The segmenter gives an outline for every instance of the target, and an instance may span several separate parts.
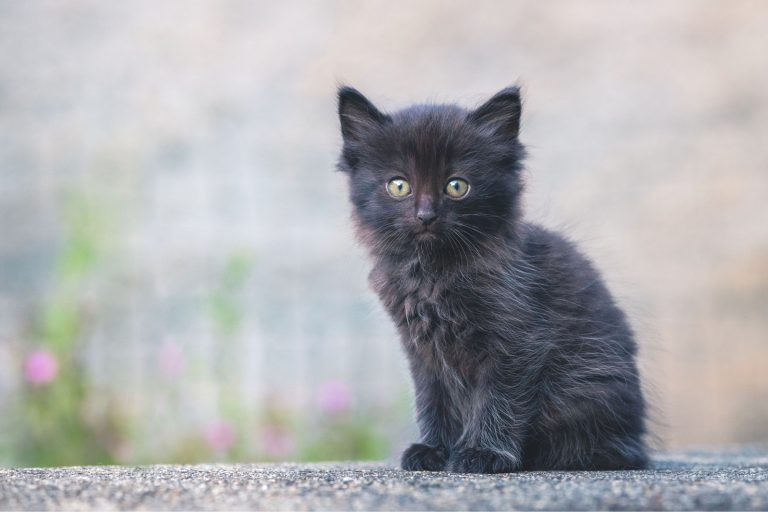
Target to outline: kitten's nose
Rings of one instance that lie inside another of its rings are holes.
[[[426,194],[424,194],[417,197],[416,210],[416,215],[423,225],[430,225],[437,217],[435,210],[433,198]]]
[[[433,209],[419,209],[417,212],[417,218],[425,225],[429,225],[435,220],[437,216]]]

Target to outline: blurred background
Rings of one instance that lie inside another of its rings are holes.
[[[768,442],[768,1],[397,2],[101,1],[0,1],[0,466],[172,462],[391,458],[415,437],[409,378],[393,328],[365,283],[369,262],[352,237],[345,179],[333,170],[340,142],[334,92],[339,82],[357,86],[385,111],[424,101],[476,105],[507,84],[522,84],[525,102],[522,139],[529,146],[527,211],[531,219],[568,233],[595,259],[637,330],[657,447],[678,448]]]

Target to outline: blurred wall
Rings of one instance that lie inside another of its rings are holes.
[[[768,214],[768,3],[757,1],[696,1],[468,2],[148,2],[45,1],[0,3],[0,418],[0,454],[8,464],[27,461],[16,449],[30,426],[41,422],[40,440],[74,414],[83,415],[83,439],[96,436],[115,461],[169,459],[162,450],[188,433],[201,432],[209,446],[260,427],[259,450],[227,457],[302,457],[285,434],[338,410],[363,411],[389,453],[412,436],[408,379],[393,330],[366,285],[367,261],[351,235],[345,180],[333,170],[339,142],[334,93],[339,82],[353,84],[386,110],[418,101],[477,103],[511,82],[523,85],[525,103],[522,138],[529,148],[527,209],[531,219],[567,232],[597,261],[638,332],[657,436],[669,447],[768,441]]]

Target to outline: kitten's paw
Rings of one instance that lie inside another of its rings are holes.
[[[402,453],[401,464],[402,470],[413,471],[443,471],[446,461],[446,450],[417,443],[412,445]]]
[[[521,469],[521,463],[519,459],[489,449],[479,448],[468,448],[452,453],[446,465],[446,470],[459,473],[505,473],[517,471]]]

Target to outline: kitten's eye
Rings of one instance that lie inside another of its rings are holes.
[[[411,189],[410,185],[408,181],[402,178],[394,178],[388,182],[387,186],[387,190],[390,195],[395,198],[402,198],[407,196],[411,193]]]
[[[470,187],[468,182],[463,179],[458,178],[454,178],[448,182],[446,186],[445,191],[451,198],[458,199],[464,197],[468,192]]]

